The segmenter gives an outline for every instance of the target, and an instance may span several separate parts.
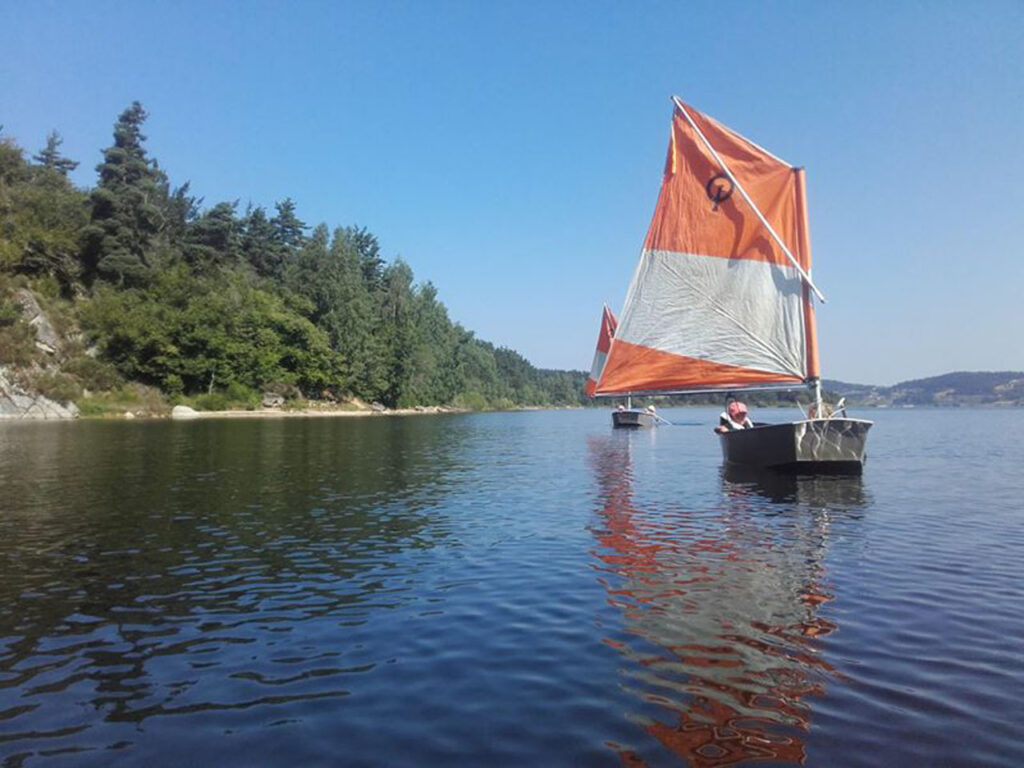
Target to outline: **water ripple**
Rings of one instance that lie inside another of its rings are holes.
[[[442,763],[522,765],[943,764],[1017,765],[1024,737],[1017,691],[1024,689],[1021,488],[1015,468],[1024,463],[1021,445],[992,443],[996,418],[1024,420],[1018,412],[880,412],[865,478],[787,478],[722,468],[708,426],[713,412],[681,412],[675,427],[633,434],[612,433],[603,412],[552,412],[396,419],[0,426],[0,759],[3,765],[140,763],[417,765]]]

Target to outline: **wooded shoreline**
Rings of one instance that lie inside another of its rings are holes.
[[[52,418],[50,403],[73,403],[84,417],[132,411],[136,416],[160,414],[172,403],[184,403],[204,412],[258,408],[267,394],[283,397],[292,409],[306,402],[330,404],[355,398],[399,411],[420,406],[478,410],[582,403],[585,372],[539,369],[514,350],[488,343],[450,317],[433,284],[418,280],[402,258],[386,259],[375,235],[361,225],[309,226],[298,217],[298,205],[287,196],[268,209],[236,199],[207,204],[186,182],[173,186],[166,169],[149,154],[142,129],[148,114],[134,101],[114,123],[112,144],[103,149],[94,187],[79,188],[68,177],[78,162],[62,155],[60,134],[52,132],[37,155],[26,152],[10,137],[0,134],[0,369],[5,369],[14,397],[7,410],[17,416],[34,408]]]

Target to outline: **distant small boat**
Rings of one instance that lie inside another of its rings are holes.
[[[864,464],[869,421],[845,417],[845,410],[833,410],[822,402],[813,297],[825,300],[812,281],[804,170],[791,165],[675,97],[669,149],[655,212],[617,325],[607,307],[587,393],[599,397],[695,393],[810,390],[815,396],[807,417],[787,423],[719,431],[725,462],[801,472],[860,472]],[[631,410],[612,413],[615,425],[643,418]]]
[[[628,408],[612,411],[613,426],[617,428],[650,428],[658,425],[658,417],[653,413],[645,409]]]
[[[597,383],[600,379],[617,325],[617,319],[606,305],[603,309],[601,323],[591,370],[584,387],[585,394],[594,398]],[[659,420],[652,412],[646,409],[636,409],[632,407],[631,399],[627,394],[627,405],[618,407],[612,414],[612,425],[617,428],[648,428],[656,426]]]

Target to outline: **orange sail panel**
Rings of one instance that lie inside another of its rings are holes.
[[[679,102],[674,111],[669,148],[659,198],[603,373],[595,388],[595,394],[737,388],[754,385],[797,384],[818,373],[811,299],[802,277],[682,112],[683,108],[806,272],[811,270],[803,180],[793,167],[709,117]]]
[[[591,371],[585,384],[584,391],[588,397],[593,397],[598,379],[600,379],[617,325],[616,317],[606,305],[603,309],[601,324]]]

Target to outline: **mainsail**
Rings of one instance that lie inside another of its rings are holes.
[[[670,144],[657,206],[595,394],[726,390],[779,385],[799,386],[819,376],[814,315],[809,280],[811,261],[803,172],[677,99],[673,116]]]
[[[586,395],[592,397],[595,393],[596,384],[600,379],[617,325],[616,317],[606,305],[603,310],[601,323],[595,353],[592,364],[591,371],[585,384],[584,391]]]

